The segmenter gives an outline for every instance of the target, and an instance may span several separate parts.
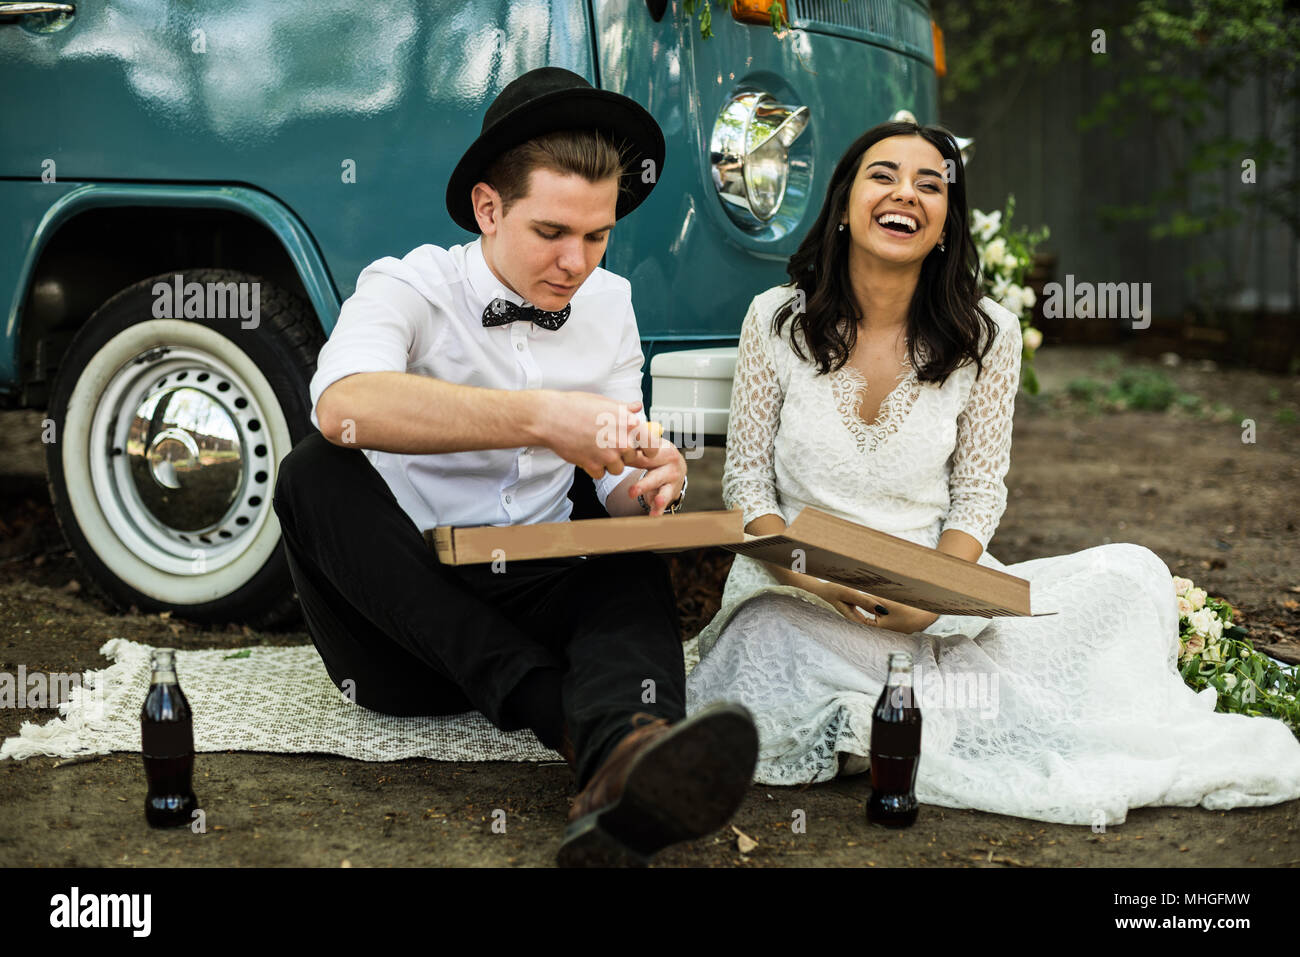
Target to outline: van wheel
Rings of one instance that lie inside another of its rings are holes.
[[[226,270],[197,269],[181,272],[185,284],[198,283],[205,293],[184,319],[155,317],[185,315],[185,299],[170,309],[161,285],[173,286],[176,273],[153,277],[122,290],[102,305],[79,330],[62,361],[53,384],[48,414],[54,425],[54,440],[46,446],[48,484],[57,519],[88,580],[115,607],[172,613],[202,623],[241,621],[262,629],[284,624],[299,614],[271,500],[279,462],[311,429],[308,386],[324,336],[314,313],[299,297],[254,275]],[[243,298],[244,312],[223,300],[232,287],[208,285],[232,283]]]

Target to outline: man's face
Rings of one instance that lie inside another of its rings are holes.
[[[477,220],[482,233],[484,257],[497,278],[524,300],[541,309],[554,312],[564,307],[602,259],[615,218],[619,180],[615,177],[593,183],[577,175],[557,173],[547,169],[534,169],[530,174],[528,195],[515,201],[503,217],[499,193],[485,182],[475,185],[472,197]]]

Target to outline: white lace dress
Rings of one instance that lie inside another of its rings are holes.
[[[909,635],[848,621],[812,593],[777,584],[763,563],[738,554],[726,582],[721,610],[699,636],[700,661],[687,678],[687,711],[693,712],[718,699],[741,701],[754,713],[761,739],[757,783],[791,785],[834,778],[843,753],[845,774],[866,769],[872,711],[881,690],[889,651],[909,650],[924,724],[916,794],[923,803],[1074,824],[1121,824],[1131,806],[1200,804],[1211,809],[1273,804],[1300,797],[1300,744],[1280,720],[1214,713],[1214,689],[1192,692],[1176,672],[1178,616],[1171,572],[1157,555],[1138,544],[1118,543],[1006,565],[984,551],[978,563],[1030,580],[1033,612],[1058,611],[1040,619],[942,616],[924,631]],[[731,408],[723,497],[727,508],[743,508],[745,522],[777,512],[789,523],[806,504],[932,548],[945,528],[961,528],[986,547],[1003,513],[1022,343],[1018,319],[988,298],[981,303],[1000,328],[979,380],[968,362],[940,385],[920,382],[909,362],[870,426],[857,416],[864,376],[850,366],[824,376],[790,349],[788,320],[779,339],[771,334],[771,316],[790,295],[790,287],[775,287],[755,298],[743,322]]]

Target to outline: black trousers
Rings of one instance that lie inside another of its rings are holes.
[[[273,500],[290,569],[307,626],[332,680],[359,705],[393,715],[446,715],[478,710],[502,731],[534,726],[506,706],[506,698],[534,668],[558,668],[563,675],[557,708],[567,722],[578,762],[577,779],[581,788],[629,728],[628,719],[638,711],[675,721],[685,716],[685,678],[679,618],[667,565],[654,553],[506,562],[503,571],[488,565],[444,566],[362,451],[335,446],[316,431],[298,443],[280,464]]]

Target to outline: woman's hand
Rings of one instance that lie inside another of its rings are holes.
[[[872,607],[874,601],[869,595],[838,583],[825,581],[817,577],[795,572],[788,568],[768,563],[768,567],[774,577],[782,584],[800,588],[816,595],[830,604],[845,618],[859,624],[876,624],[875,620],[865,615],[859,606]]]
[[[937,620],[939,614],[860,592],[868,602],[864,607],[875,610],[876,605],[882,606],[884,612],[877,611],[877,619],[872,623],[884,628],[907,634],[923,631]]]
[[[831,604],[844,618],[859,624],[873,625],[907,634],[922,631],[936,620],[939,615],[872,595],[835,582],[828,582],[814,576],[794,572],[786,567],[768,564],[769,571],[783,584],[801,588],[814,594]]]

